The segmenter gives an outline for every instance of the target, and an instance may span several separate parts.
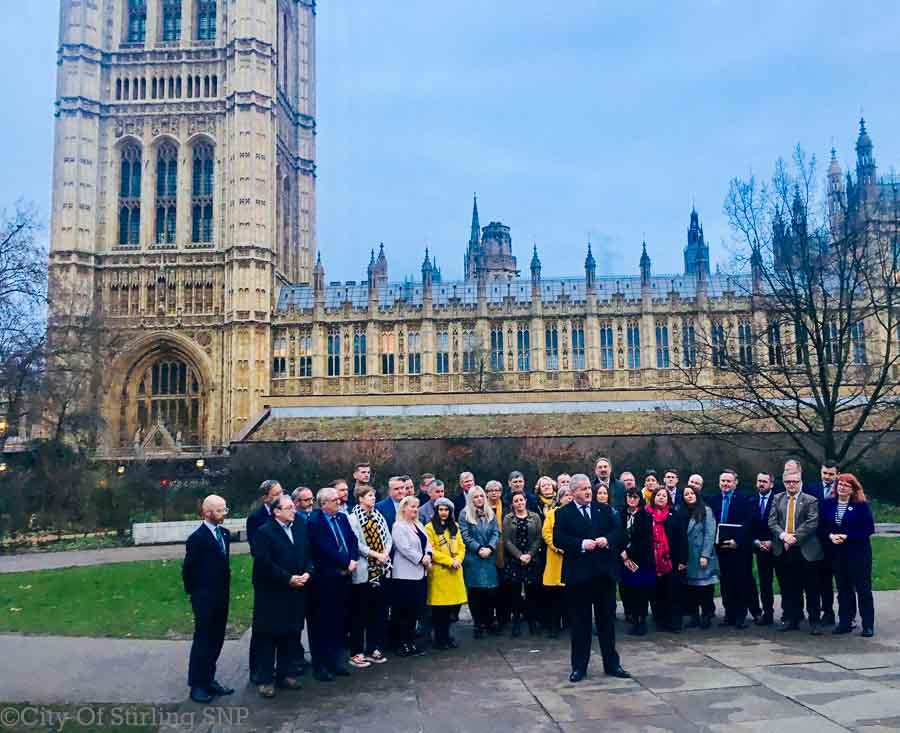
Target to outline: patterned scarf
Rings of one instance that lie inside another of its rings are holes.
[[[656,568],[656,576],[660,577],[672,572],[673,567],[668,540],[665,530],[664,523],[669,515],[669,511],[668,507],[664,509],[656,509],[648,505],[645,510],[652,516],[652,530],[654,553],[654,557]]]
[[[359,523],[366,543],[371,551],[382,553],[387,544],[389,533],[386,521],[379,511],[366,512],[361,505],[357,504],[352,510]],[[380,564],[373,561],[368,562],[368,582],[375,587],[379,586],[382,580],[390,575],[391,565],[389,558],[387,564]]]

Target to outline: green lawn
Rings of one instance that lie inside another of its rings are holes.
[[[875,499],[869,499],[869,503],[875,519],[876,523],[900,523],[900,506],[892,504],[884,503]]]
[[[181,561],[151,561],[22,573],[0,574],[0,632],[143,638],[187,638],[192,633],[193,621],[189,602],[183,591],[180,575]],[[243,555],[232,557],[232,589],[229,620],[229,633],[236,636],[248,627],[252,616],[251,557]],[[873,585],[876,590],[900,590],[900,538],[876,537],[873,541],[874,556]]]

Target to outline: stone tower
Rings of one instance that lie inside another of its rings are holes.
[[[108,454],[208,451],[228,443],[262,408],[262,397],[269,393],[270,320],[279,283],[310,282],[315,253],[315,0],[60,0],[60,35],[51,232],[51,337],[70,316],[90,316],[104,338],[96,359],[105,435],[101,448]]]

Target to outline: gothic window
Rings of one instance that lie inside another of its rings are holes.
[[[439,374],[449,374],[449,333],[445,330],[437,332],[436,347],[436,372]]]
[[[862,320],[854,321],[850,326],[850,335],[852,348],[853,362],[857,364],[863,364],[867,363],[867,355],[864,324]]]
[[[504,337],[502,325],[492,326],[490,338],[491,340],[491,369],[494,371],[504,371],[504,350],[503,345]]]
[[[367,360],[366,333],[364,329],[359,328],[354,331],[353,353],[354,359],[354,374],[361,376],[367,374]]]
[[[409,331],[407,335],[407,372],[410,374],[421,374],[421,337],[419,331]]]
[[[384,375],[391,375],[395,373],[395,344],[393,332],[384,332],[381,337],[381,373]]]
[[[463,330],[463,359],[462,372],[473,372],[476,368],[476,335],[474,331],[470,330]]]
[[[178,151],[175,145],[165,142],[158,150],[157,159],[156,198],[156,219],[155,242],[159,244],[174,244],[176,240],[177,194],[177,161]]]
[[[182,4],[181,0],[162,0],[162,33],[161,40],[164,42],[176,42],[181,40]]]
[[[824,324],[824,359],[826,364],[837,364],[840,357],[838,325],[836,321],[832,320]]]
[[[555,371],[559,369],[559,340],[557,323],[548,323],[545,327],[545,360],[546,370],[551,371]]]
[[[530,330],[528,324],[519,324],[517,327],[517,370],[521,372],[526,372],[530,371]]]
[[[154,363],[141,375],[137,388],[137,423],[144,436],[157,425],[162,425],[174,440],[180,439],[183,445],[200,445],[201,398],[199,380],[195,371],[183,361],[171,358]]]
[[[147,13],[146,0],[128,0],[127,21],[127,30],[126,37],[128,43],[144,43],[146,36],[146,23]]]
[[[668,369],[670,366],[670,357],[668,327],[666,323],[661,321],[656,323],[656,360],[658,369]]]
[[[272,374],[273,378],[282,378],[287,376],[287,365],[285,357],[273,357],[273,365]]]
[[[684,321],[682,329],[683,366],[686,368],[696,368],[697,364],[696,351],[696,342],[695,327],[692,321]]]
[[[572,368],[575,370],[581,370],[585,369],[585,341],[583,324],[578,323],[574,323],[572,327]]]
[[[340,376],[341,370],[340,365],[341,361],[340,340],[340,333],[338,329],[334,328],[329,331],[327,338],[327,373],[329,377]]]
[[[749,321],[741,320],[738,325],[739,360],[741,364],[747,366],[752,365],[753,361],[753,338],[752,327]]]
[[[299,358],[298,356],[298,377],[307,378],[312,376],[311,335],[307,332],[302,332],[298,341]]]
[[[641,359],[640,328],[638,322],[629,322],[627,326],[627,361],[629,369],[641,369]]]
[[[120,174],[119,209],[119,245],[137,246],[140,242],[140,232],[142,157],[141,148],[135,144],[129,144],[123,148],[121,155]]]
[[[723,324],[718,321],[714,321],[712,325],[712,351],[711,355],[712,359],[712,365],[715,367],[725,367],[727,360],[727,349],[725,332]]]
[[[194,146],[193,154],[192,197],[192,243],[212,243],[214,160],[212,145],[204,143]]]
[[[796,360],[798,364],[809,364],[808,336],[807,328],[799,317],[794,323],[795,346]]]
[[[216,0],[197,0],[196,4],[197,12],[196,34],[197,40],[206,41],[211,41],[215,39],[216,33]]]
[[[614,337],[613,328],[610,323],[605,323],[600,325],[600,353],[601,369],[610,370],[614,369]]]

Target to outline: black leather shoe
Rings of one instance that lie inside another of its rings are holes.
[[[213,695],[208,690],[197,687],[195,688],[191,688],[190,695],[190,699],[195,702],[201,704],[207,704],[213,701]]]
[[[773,615],[769,614],[762,614],[755,622],[757,626],[769,626],[773,625],[774,621]]]
[[[874,629],[870,627],[864,627],[861,634],[862,637],[870,638],[874,636]]]
[[[816,636],[820,636],[824,633],[821,628],[818,624],[812,624],[810,627],[810,635]]]
[[[327,670],[323,669],[318,669],[313,672],[313,678],[321,682],[329,682],[334,681],[335,678],[333,674]]]
[[[569,676],[569,681],[572,683],[576,683],[581,681],[585,676],[585,672],[580,670],[572,670]]]
[[[232,688],[221,685],[219,682],[214,680],[208,687],[207,689],[211,694],[219,696],[224,696],[233,694],[236,691]]]
[[[624,679],[629,679],[632,677],[621,665],[617,667],[604,672],[608,676]]]

